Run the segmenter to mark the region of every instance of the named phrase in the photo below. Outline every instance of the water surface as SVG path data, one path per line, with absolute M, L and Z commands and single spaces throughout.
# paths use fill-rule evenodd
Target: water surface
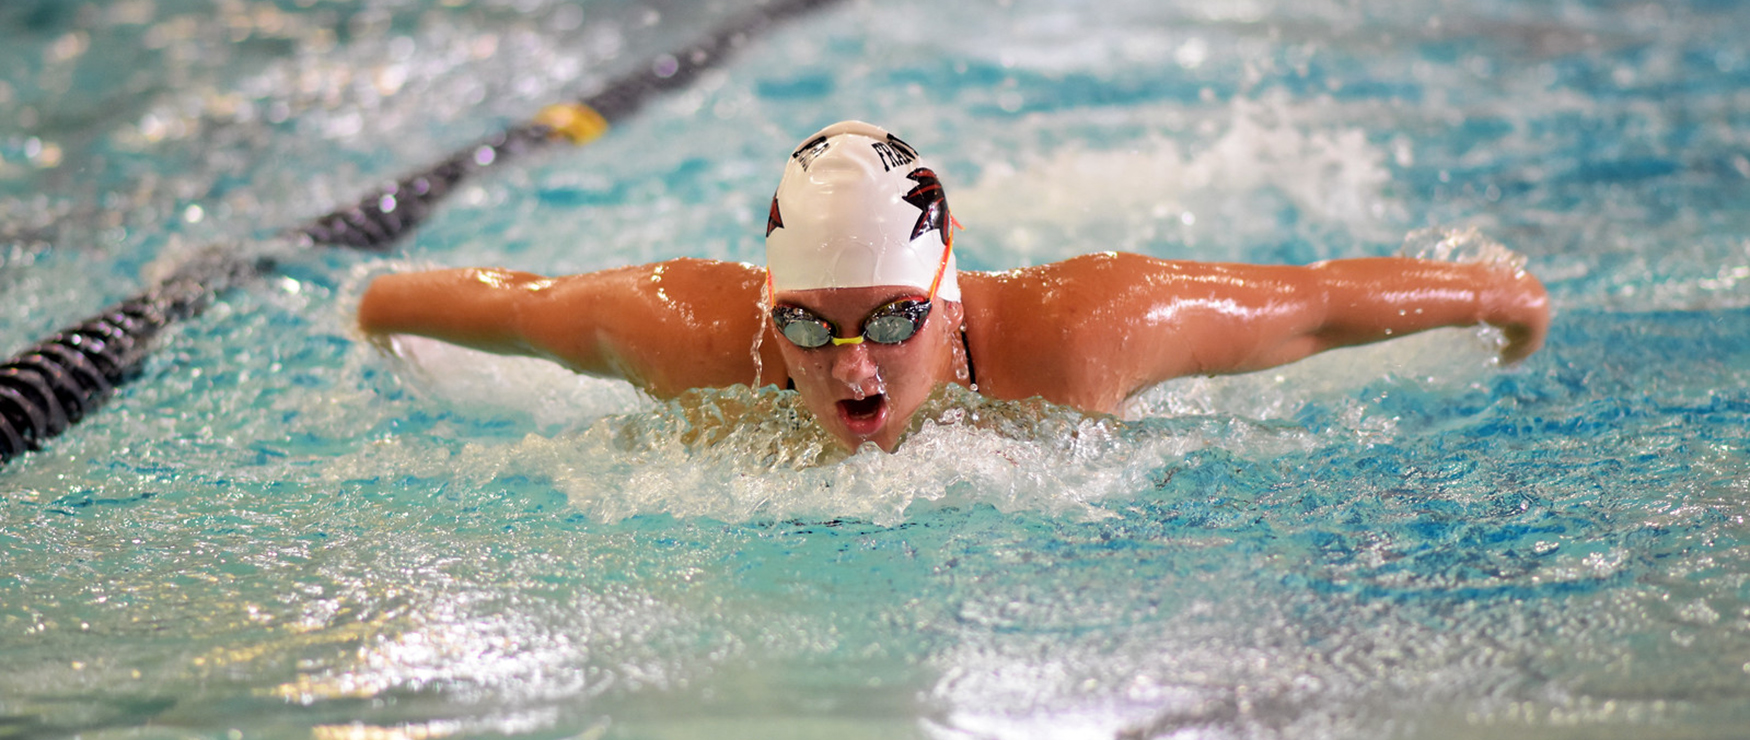
M 479 179 L 395 253 L 300 252 L 271 235 L 683 43 L 749 4 L 131 0 L 111 4 L 7 3 L 0 15 L 0 333 L 8 352 L 135 291 L 207 243 L 277 251 L 283 268 L 171 331 L 138 380 L 75 430 L 0 471 L 0 734 L 19 737 L 1736 737 L 1750 717 L 1750 554 L 1744 550 L 1750 257 L 1750 14 L 1738 3 L 1102 3 L 853 3 L 774 30 L 694 88 L 661 100 L 602 140 Z M 761 224 L 786 151 L 807 132 L 849 116 L 889 126 L 935 160 L 959 220 L 962 267 L 997 270 L 1111 248 L 1177 258 L 1283 263 L 1423 250 L 1429 227 L 1517 250 L 1550 288 L 1557 315 L 1548 348 L 1518 368 L 1497 367 L 1487 332 L 1445 330 L 1247 376 L 1173 382 L 1144 394 L 1121 422 L 1034 405 L 969 403 L 980 420 L 944 412 L 898 452 L 810 467 L 806 423 L 778 391 L 729 391 L 691 410 L 642 398 L 625 385 L 414 340 L 390 358 L 360 339 L 350 317 L 369 277 L 431 266 L 503 265 L 556 274 L 687 255 L 759 261 Z M 762 420 L 710 446 L 685 441 L 699 412 L 752 406 Z

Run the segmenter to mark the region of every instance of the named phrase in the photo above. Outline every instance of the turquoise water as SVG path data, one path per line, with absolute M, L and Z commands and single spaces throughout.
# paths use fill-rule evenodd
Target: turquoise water
M 209 242 L 279 254 L 283 268 L 171 331 L 140 377 L 93 417 L 0 475 L 0 735 L 5 737 L 1418 737 L 1741 737 L 1750 712 L 1750 552 L 1744 548 L 1750 408 L 1750 14 L 1742 4 L 1197 2 L 852 4 L 773 31 L 693 89 L 663 99 L 601 141 L 476 180 L 397 253 L 302 252 L 271 235 L 702 33 L 746 5 L 133 0 L 99 5 L 30 0 L 0 6 L 0 336 L 8 353 L 139 288 Z M 784 394 L 741 390 L 701 399 L 699 413 L 642 399 L 626 386 L 415 340 L 380 354 L 352 330 L 351 309 L 370 276 L 421 267 L 500 264 L 557 274 L 689 254 L 758 261 L 764 210 L 785 153 L 803 135 L 846 116 L 881 122 L 936 159 L 960 222 L 963 267 L 991 270 L 1113 248 L 1178 258 L 1284 263 L 1423 250 L 1429 228 L 1518 250 L 1549 286 L 1557 314 L 1548 348 L 1518 368 L 1495 367 L 1488 333 L 1454 329 L 1337 353 L 1264 374 L 1173 382 L 1140 397 L 1122 422 L 1016 403 L 940 412 L 899 452 L 810 468 L 811 438 Z M 683 439 L 692 420 L 748 404 L 758 420 L 707 446 Z

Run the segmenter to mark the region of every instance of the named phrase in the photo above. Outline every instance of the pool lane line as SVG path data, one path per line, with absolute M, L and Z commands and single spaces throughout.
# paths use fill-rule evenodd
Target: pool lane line
M 274 268 L 267 258 L 245 258 L 229 245 L 212 245 L 161 282 L 38 341 L 0 365 L 0 465 L 43 445 L 92 413 L 118 387 L 137 376 L 150 350 L 150 342 L 171 323 L 199 315 L 218 292 Z M 355 205 L 337 210 L 284 232 L 310 244 L 382 251 L 413 229 L 465 178 L 556 143 L 582 145 L 604 136 L 613 125 L 630 117 L 658 95 L 684 87 L 767 27 L 831 4 L 839 0 L 781 0 L 742 17 L 676 53 L 658 55 L 644 67 L 579 100 L 547 106 L 532 120 L 505 130 L 361 198 Z
M 556 143 L 585 144 L 605 134 L 611 126 L 631 116 L 657 95 L 683 88 L 723 60 L 755 34 L 772 25 L 831 4 L 839 0 L 788 0 L 769 4 L 763 9 L 722 26 L 705 38 L 677 52 L 656 56 L 642 69 L 619 78 L 600 91 L 579 100 L 547 106 L 533 119 L 495 134 L 423 170 L 390 183 L 360 199 L 354 204 L 317 218 L 290 232 L 315 244 L 343 246 L 359 249 L 383 250 L 421 222 L 442 199 L 471 174 L 523 156 Z
M 47 440 L 62 433 L 97 409 L 116 387 L 136 378 L 156 335 L 173 322 L 200 314 L 215 294 L 272 267 L 268 264 L 239 258 L 229 246 L 217 245 L 207 248 L 160 283 L 108 307 L 92 317 L 54 333 L 15 355 L 0 367 L 0 464 L 33 449 L 40 449 Z

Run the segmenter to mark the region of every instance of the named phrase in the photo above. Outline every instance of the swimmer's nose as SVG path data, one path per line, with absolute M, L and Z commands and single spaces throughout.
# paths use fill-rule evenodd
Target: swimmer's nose
M 835 356 L 832 367 L 832 374 L 835 379 L 855 388 L 862 388 L 877 377 L 877 369 L 871 358 L 867 347 L 861 344 L 834 347 Z

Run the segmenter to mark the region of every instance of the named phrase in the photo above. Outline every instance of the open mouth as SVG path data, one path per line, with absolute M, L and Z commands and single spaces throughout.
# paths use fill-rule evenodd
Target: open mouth
M 885 420 L 885 407 L 886 403 L 884 394 L 874 394 L 859 400 L 855 399 L 839 400 L 838 405 L 840 418 L 852 433 L 859 436 L 868 436 L 878 432 Z
M 878 415 L 885 400 L 883 394 L 875 394 L 860 400 L 849 399 L 839 401 L 841 411 L 847 418 L 856 419 L 871 419 Z

